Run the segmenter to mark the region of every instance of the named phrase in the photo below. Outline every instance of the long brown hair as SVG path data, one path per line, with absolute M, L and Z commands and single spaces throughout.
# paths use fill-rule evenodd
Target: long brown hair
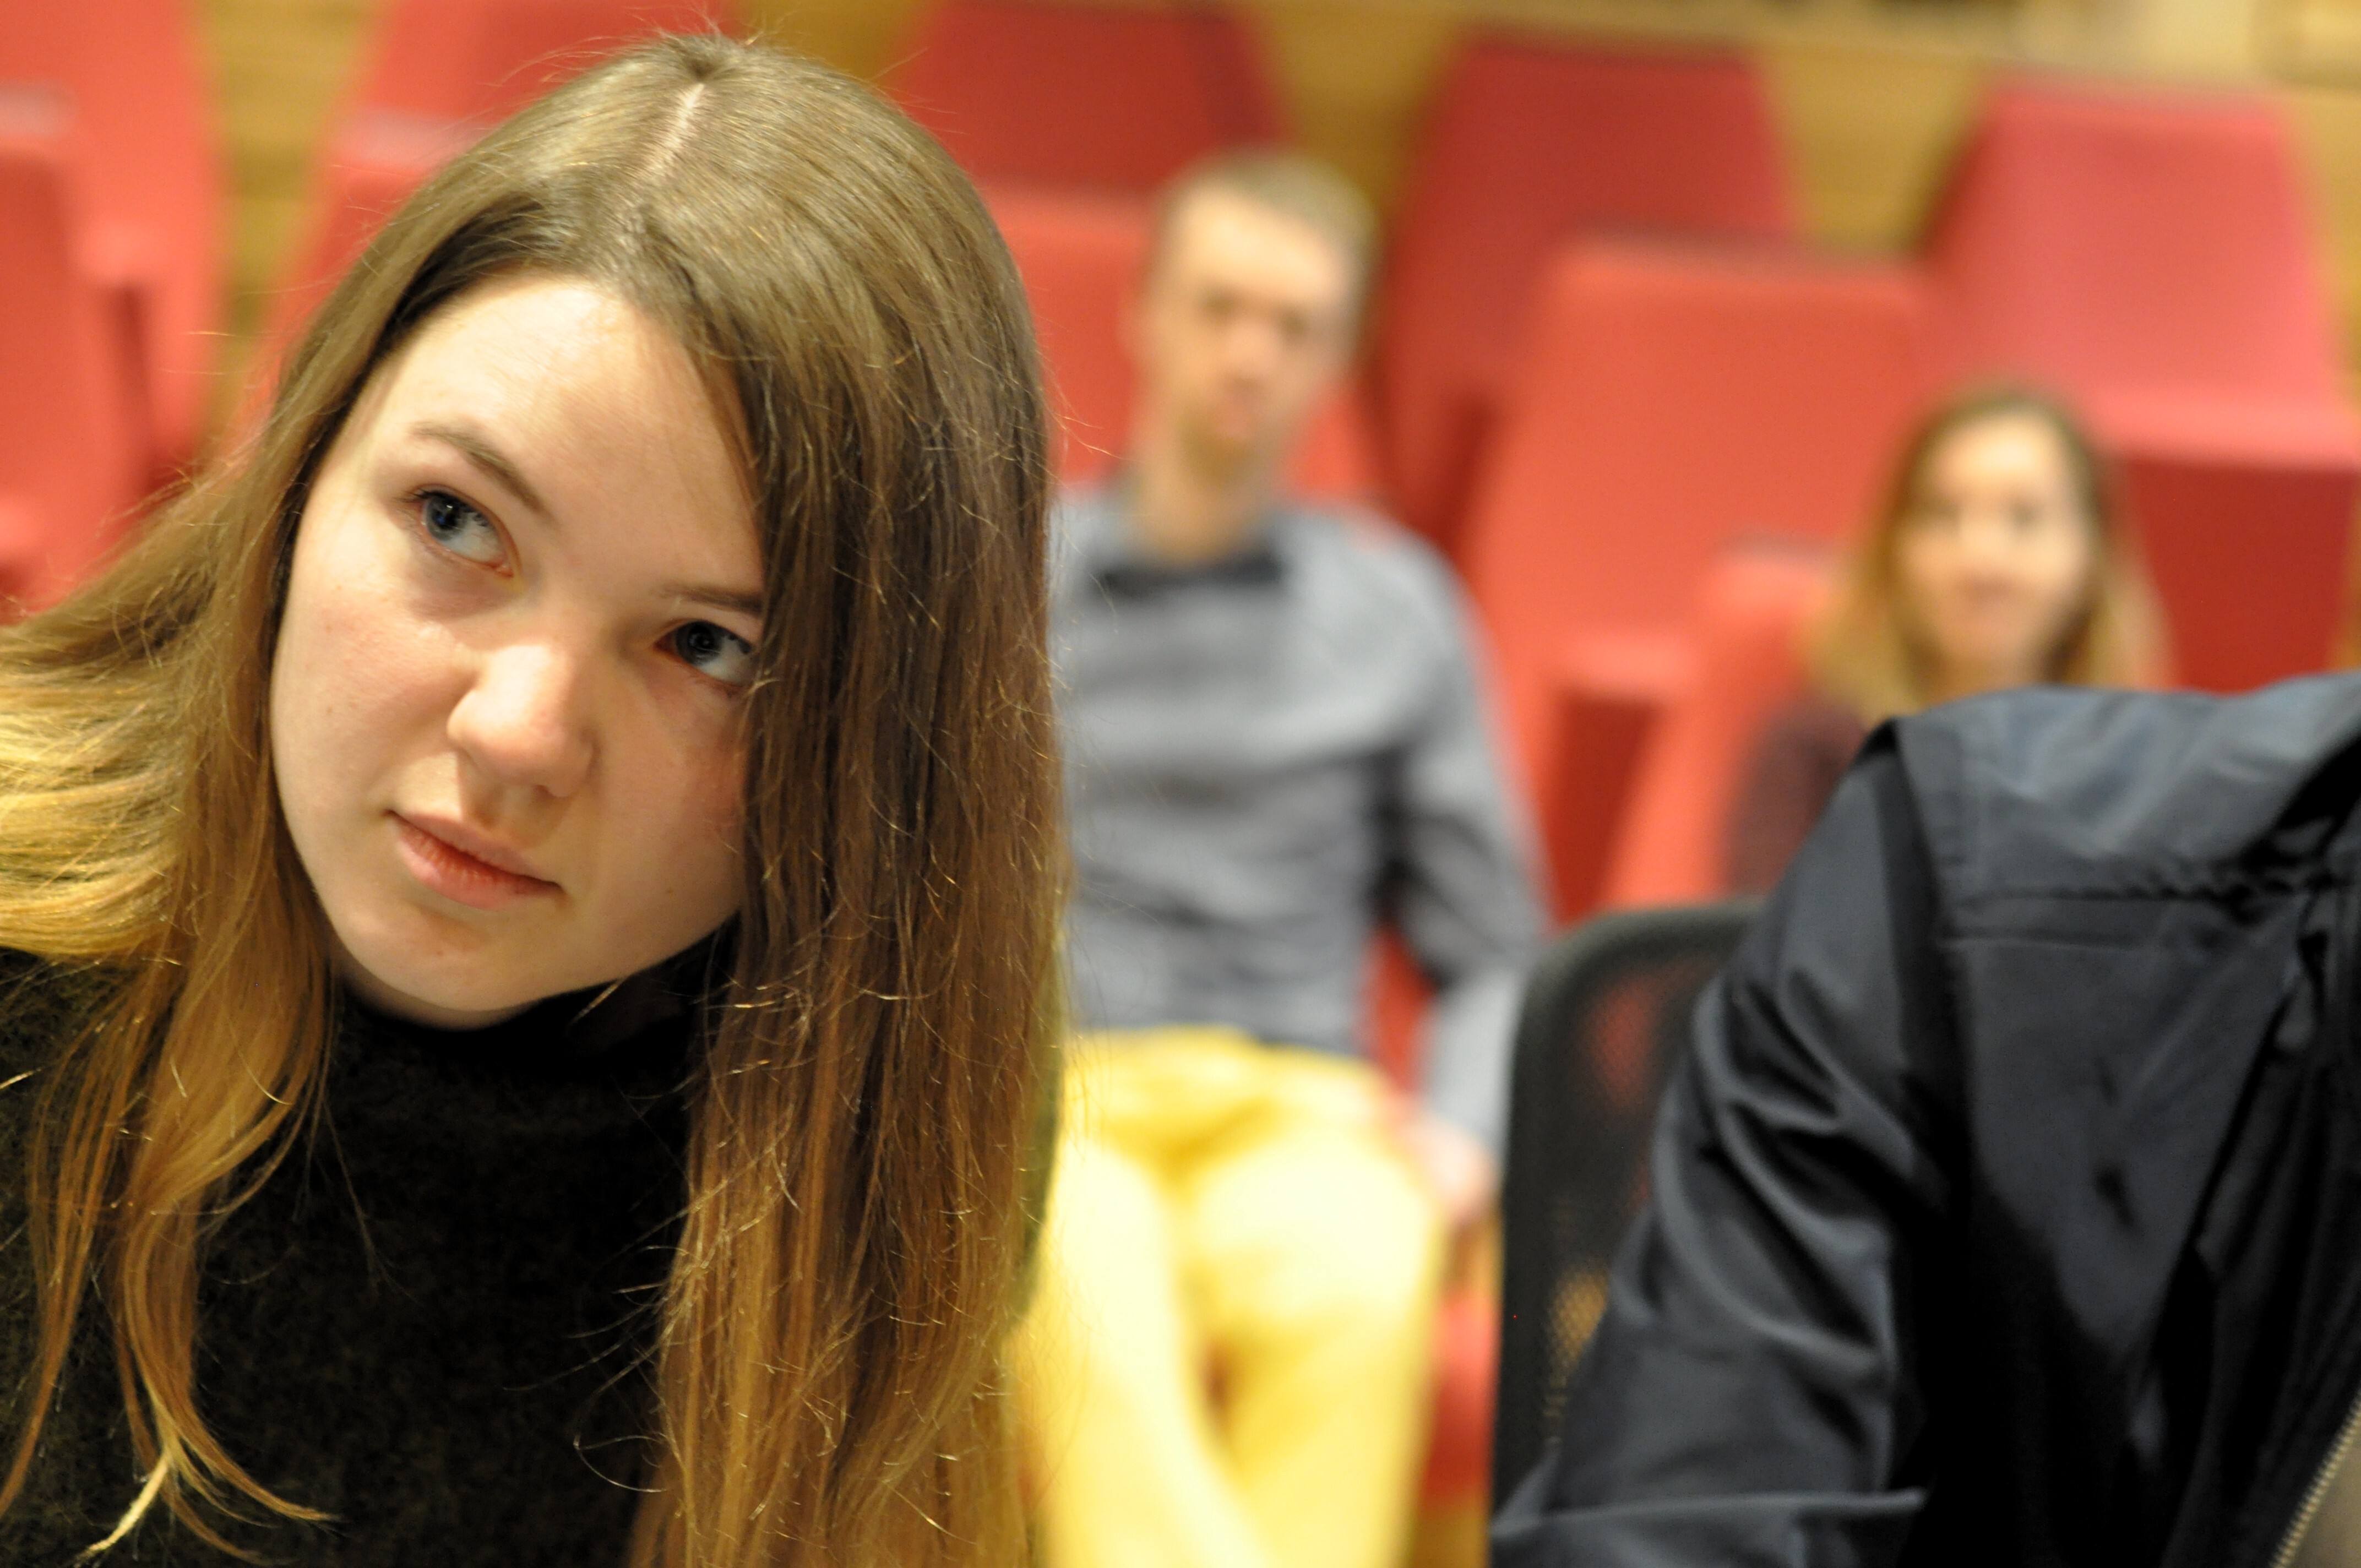
M 42 1086 L 27 1190 L 40 1315 L 34 1378 L 0 1507 L 21 1492 L 85 1296 L 104 1299 L 144 1486 L 108 1544 L 160 1504 L 218 1545 L 217 1510 L 240 1497 L 294 1518 L 218 1443 L 199 1418 L 192 1351 L 203 1239 L 275 1167 L 314 1103 L 337 1005 L 320 913 L 276 806 L 265 701 L 291 545 L 316 466 L 375 369 L 436 310 L 489 279 L 532 269 L 598 281 L 666 323 L 704 366 L 743 448 L 763 543 L 768 610 L 749 708 L 743 900 L 708 1046 L 694 1076 L 684 1228 L 660 1313 L 657 1440 L 631 1555 L 642 1565 L 1008 1562 L 1023 1554 L 998 1351 L 1016 1303 L 1036 1120 L 1055 1020 L 1056 775 L 1044 637 L 1045 422 L 1027 316 L 1010 261 L 973 191 L 934 145 L 862 88 L 822 68 L 713 38 L 664 39 L 605 65 L 522 114 L 440 173 L 395 219 L 321 310 L 247 449 L 192 489 L 105 578 L 0 637 L 0 941 L 84 974 L 95 1000 Z
M 1906 441 L 1874 525 L 1854 554 L 1830 614 L 1818 627 L 1808 656 L 1819 688 L 1871 721 L 1915 711 L 1929 702 L 1930 655 L 1908 620 L 1899 585 L 1899 539 L 1924 498 L 1932 462 L 1946 441 L 1965 428 L 1998 418 L 2030 418 L 2052 432 L 2065 455 L 2080 510 L 2092 532 L 2093 567 L 2085 600 L 2053 654 L 2047 678 L 2070 685 L 2138 685 L 2154 683 L 2162 674 L 2163 642 L 2152 591 L 2125 527 L 2113 471 L 2077 417 L 2056 397 L 2025 386 L 2001 385 L 1969 389 L 1934 409 Z

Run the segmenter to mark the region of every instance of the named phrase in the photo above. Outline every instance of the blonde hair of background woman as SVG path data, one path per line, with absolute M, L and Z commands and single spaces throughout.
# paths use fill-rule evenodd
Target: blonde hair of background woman
M 1831 611 L 1817 629 L 1807 656 L 1818 688 L 1870 722 L 1916 711 L 1930 701 L 1931 654 L 1907 617 L 1899 585 L 1900 538 L 1922 499 L 1933 457 L 1950 435 L 1991 418 L 2015 417 L 2034 419 L 2055 433 L 2066 456 L 2077 499 L 2092 532 L 2095 559 L 2085 602 L 2053 654 L 2045 678 L 2065 684 L 2123 686 L 2153 685 L 2164 674 L 2164 642 L 2154 596 L 2123 522 L 2114 475 L 2076 417 L 2057 399 L 2032 389 L 2004 385 L 1972 389 L 1941 404 L 1918 425 L 1905 446 L 1874 527 L 1853 553 Z
M 28 1193 L 40 1322 L 34 1376 L 0 1507 L 21 1491 L 85 1296 L 104 1298 L 145 1485 L 108 1544 L 159 1503 L 218 1544 L 212 1513 L 243 1498 L 293 1518 L 203 1426 L 192 1354 L 203 1239 L 283 1157 L 314 1109 L 337 1004 L 323 918 L 280 817 L 265 700 L 291 546 L 310 479 L 370 374 L 436 309 L 492 277 L 536 270 L 604 284 L 673 329 L 702 365 L 748 463 L 765 559 L 766 624 L 746 712 L 745 880 L 732 963 L 694 1080 L 685 1226 L 659 1312 L 653 1455 L 631 1552 L 639 1565 L 1016 1562 L 1024 1550 L 998 1354 L 1017 1296 L 1030 1158 L 1054 1021 L 1058 799 L 1044 638 L 1045 416 L 1022 291 L 974 192 L 933 144 L 862 88 L 824 69 L 712 38 L 647 46 L 554 93 L 446 168 L 392 222 L 317 316 L 247 449 L 168 510 L 122 563 L 82 596 L 0 635 L 0 941 L 84 972 L 95 1000 L 60 1067 L 43 1073 Z

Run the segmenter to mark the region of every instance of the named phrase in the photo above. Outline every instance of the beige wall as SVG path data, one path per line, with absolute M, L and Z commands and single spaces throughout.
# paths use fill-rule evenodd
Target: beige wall
M 2014 59 L 2177 78 L 2258 81 L 2257 19 L 2306 44 L 2318 82 L 2275 86 L 2300 129 L 2315 180 L 2334 281 L 2348 323 L 2361 323 L 2361 0 L 2000 0 L 1894 7 L 1858 0 L 1245 0 L 1304 141 L 1386 200 L 1408 159 L 1424 97 L 1459 28 L 1478 17 L 1539 27 L 1743 39 L 1763 59 L 1796 170 L 1807 220 L 1817 238 L 1849 249 L 1897 250 L 1908 244 L 1986 71 Z M 240 331 L 249 325 L 301 224 L 307 167 L 360 48 L 376 0 L 199 0 L 217 73 L 236 204 L 234 262 Z M 741 0 L 764 34 L 870 77 L 885 69 L 922 0 Z

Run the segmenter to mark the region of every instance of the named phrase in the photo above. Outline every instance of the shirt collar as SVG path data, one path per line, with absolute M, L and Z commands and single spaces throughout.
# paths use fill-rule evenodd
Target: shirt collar
M 1129 488 L 1126 477 L 1119 475 L 1099 488 L 1073 497 L 1068 510 L 1073 544 L 1086 576 L 1104 591 L 1123 597 L 1143 597 L 1193 586 L 1269 586 L 1284 580 L 1285 565 L 1281 543 L 1283 510 L 1270 508 L 1240 548 L 1206 562 L 1178 565 L 1157 559 L 1140 548 L 1129 526 Z

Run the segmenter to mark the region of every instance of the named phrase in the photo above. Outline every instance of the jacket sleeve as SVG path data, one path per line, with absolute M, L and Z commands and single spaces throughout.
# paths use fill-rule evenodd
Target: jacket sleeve
M 1924 1368 L 1929 1305 L 1943 1290 L 1927 1268 L 1954 1184 L 1938 1155 L 1954 1140 L 1939 1087 L 1949 1034 L 1946 983 L 1935 950 L 1932 883 L 1921 829 L 1889 734 L 1873 740 L 1730 968 L 1700 1001 L 1690 1056 L 1668 1088 L 1653 1146 L 1651 1201 L 1618 1261 L 1603 1321 L 1570 1385 L 1561 1444 L 1515 1494 L 1494 1526 L 1498 1568 L 1848 1567 L 1894 1562 L 1923 1502 L 1930 1425 Z

